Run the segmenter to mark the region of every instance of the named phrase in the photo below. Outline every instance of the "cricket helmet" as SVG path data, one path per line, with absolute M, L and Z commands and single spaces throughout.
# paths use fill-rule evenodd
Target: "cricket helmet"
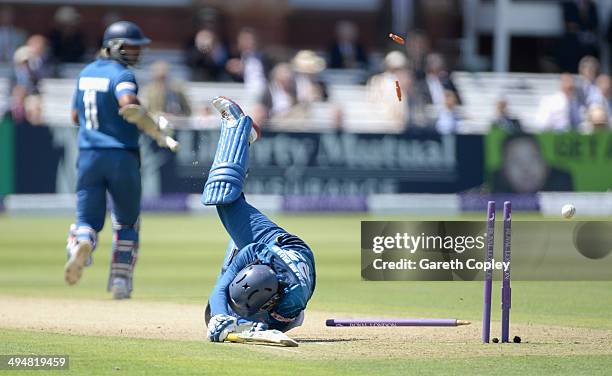
M 126 46 L 142 46 L 147 45 L 152 41 L 146 37 L 138 25 L 132 22 L 126 21 L 118 21 L 108 26 L 104 33 L 102 47 L 108 50 L 109 57 L 126 65 L 133 65 L 138 62 L 140 51 L 135 52 L 129 51 L 124 48 Z
M 253 263 L 242 269 L 236 276 L 228 287 L 228 303 L 232 310 L 242 317 L 249 317 L 261 311 L 268 311 L 273 308 L 280 297 L 280 284 L 273 269 L 269 266 L 257 263 Z

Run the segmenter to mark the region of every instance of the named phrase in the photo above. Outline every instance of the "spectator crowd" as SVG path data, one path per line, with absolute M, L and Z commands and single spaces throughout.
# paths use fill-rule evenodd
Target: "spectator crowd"
M 255 121 L 265 127 L 283 128 L 287 124 L 302 121 L 306 128 L 314 107 L 321 105 L 328 110 L 329 128 L 336 130 L 342 129 L 345 109 L 331 93 L 328 72 L 347 71 L 365 72 L 369 78 L 365 81 L 366 101 L 379 110 L 382 118 L 396 132 L 436 132 L 442 134 L 461 133 L 466 117 L 462 110 L 462 97 L 454 81 L 448 58 L 434 49 L 426 34 L 416 30 L 408 34 L 405 46 L 389 44 L 389 51 L 378 62 L 362 43 L 357 24 L 344 20 L 337 23 L 335 33 L 326 51 L 301 50 L 272 55 L 262 43 L 255 29 L 247 27 L 240 30 L 230 42 L 224 39 L 216 22 L 204 22 L 184 47 L 184 63 L 189 69 L 191 81 L 241 82 L 255 104 L 250 110 Z M 564 31 L 557 59 L 561 73 L 558 92 L 545 96 L 537 105 L 533 121 L 540 130 L 592 132 L 597 129 L 610 128 L 612 116 L 612 90 L 610 76 L 604 73 L 599 60 L 599 39 L 603 36 L 612 41 L 611 27 L 604 34 L 598 22 L 597 8 L 591 0 L 574 0 L 561 2 L 564 19 Z M 60 6 L 55 13 L 51 30 L 45 35 L 30 35 L 14 26 L 14 11 L 8 5 L 0 8 L 0 62 L 12 65 L 9 112 L 17 123 L 41 124 L 43 120 L 39 82 L 44 79 L 58 76 L 59 67 L 65 63 L 84 63 L 97 52 L 84 41 L 79 12 L 72 6 Z M 214 116 L 208 108 L 195 106 L 191 102 L 185 85 L 172 77 L 173 67 L 163 60 L 149 65 L 150 79 L 141 92 L 143 102 L 153 112 L 175 117 L 192 117 L 203 121 Z M 511 114 L 512 103 L 503 96 L 496 102 L 493 125 L 512 133 L 523 132 L 521 121 Z M 119 14 L 109 13 L 103 19 L 108 24 L 121 18 Z M 398 100 L 395 91 L 396 81 L 401 88 L 402 98 Z

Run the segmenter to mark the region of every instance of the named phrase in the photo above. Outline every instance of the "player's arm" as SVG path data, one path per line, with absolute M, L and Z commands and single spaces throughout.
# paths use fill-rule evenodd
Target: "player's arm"
M 178 142 L 163 132 L 158 123 L 151 115 L 141 104 L 137 97 L 137 86 L 134 78 L 131 72 L 126 71 L 119 79 L 115 87 L 115 95 L 117 99 L 119 107 L 119 114 L 128 122 L 134 124 L 143 132 L 155 140 L 159 146 L 168 148 L 173 151 L 178 150 L 179 146 Z
M 143 132 L 155 140 L 159 146 L 168 148 L 173 151 L 177 151 L 179 147 L 179 143 L 162 131 L 159 124 L 151 115 L 140 103 L 135 95 L 129 94 L 125 94 L 118 99 L 120 108 L 119 114 L 127 121 L 134 124 Z

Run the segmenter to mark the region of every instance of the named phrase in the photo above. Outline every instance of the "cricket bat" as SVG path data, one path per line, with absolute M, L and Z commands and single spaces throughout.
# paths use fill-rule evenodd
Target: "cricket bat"
M 226 340 L 231 342 L 240 343 L 267 344 L 281 345 L 287 347 L 297 347 L 299 343 L 292 339 L 282 332 L 277 330 L 266 330 L 264 331 L 259 331 L 249 332 L 247 331 L 239 333 L 229 333 Z

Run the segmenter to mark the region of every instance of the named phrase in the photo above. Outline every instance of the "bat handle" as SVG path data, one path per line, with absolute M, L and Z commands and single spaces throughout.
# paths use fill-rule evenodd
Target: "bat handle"
M 225 340 L 231 342 L 244 342 L 242 338 L 236 333 L 229 333 L 226 338 Z

